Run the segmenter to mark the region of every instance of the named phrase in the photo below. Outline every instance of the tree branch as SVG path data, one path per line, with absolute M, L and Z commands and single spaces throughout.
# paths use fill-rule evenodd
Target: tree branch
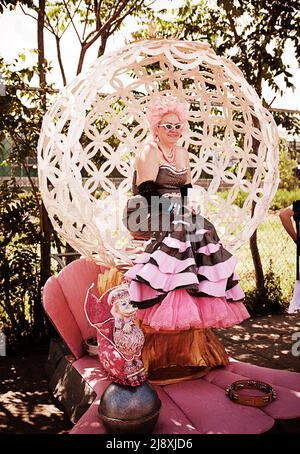
M 236 45 L 240 47 L 240 43 L 242 40 L 242 38 L 238 35 L 234 21 L 232 16 L 229 10 L 228 9 L 226 4 L 225 3 L 224 7 L 226 14 L 227 17 L 229 22 L 230 28 L 234 35 L 234 38 Z
M 96 0 L 94 0 L 94 9 L 96 24 L 96 30 L 100 29 L 101 27 L 101 14 L 100 16 L 101 5 L 102 1 L 100 0 L 99 2 Z
M 25 15 L 30 17 L 37 21 L 38 19 L 38 18 L 34 16 L 27 12 L 26 12 L 21 3 L 19 4 L 21 5 L 19 5 L 21 9 L 24 14 Z
M 72 21 L 75 16 L 75 15 L 79 9 L 80 5 L 82 1 L 83 0 L 80 0 L 78 3 L 78 5 L 74 11 L 73 15 L 69 22 L 65 28 L 60 36 L 61 39 L 62 37 L 72 22 Z
M 99 30 L 93 30 L 86 38 L 82 44 L 82 47 L 77 68 L 77 75 L 81 72 L 85 55 L 88 49 L 99 37 L 103 37 L 105 44 L 108 38 L 112 34 L 111 27 L 115 25 L 114 22 L 117 22 L 118 26 L 119 26 L 126 16 L 131 13 L 137 8 L 142 5 L 144 0 L 137 1 L 121 16 L 124 9 L 128 2 L 124 0 L 120 1 L 120 0 L 118 2 L 119 7 L 114 13 Z M 101 44 L 98 53 L 103 52 L 103 44 Z
M 56 44 L 57 56 L 61 73 L 63 81 L 63 85 L 66 86 L 67 82 L 65 73 L 62 59 L 61 54 L 60 42 L 60 38 L 56 35 L 55 36 Z
M 84 23 L 84 27 L 81 40 L 83 42 L 85 39 L 85 34 L 87 26 L 88 19 L 90 11 L 90 6 L 89 4 L 86 12 L 86 14 Z
M 28 179 L 32 188 L 33 193 L 36 200 L 37 206 L 40 207 L 40 201 L 37 195 L 37 187 L 35 186 L 33 181 L 31 177 L 27 167 L 25 163 L 23 162 L 22 161 L 22 166 L 24 169 Z
M 63 3 L 66 9 L 67 13 L 69 16 L 69 17 L 74 29 L 80 43 L 82 46 L 82 42 L 80 36 L 76 27 L 73 20 L 73 16 L 71 16 L 71 14 L 69 10 L 68 6 L 65 0 L 63 0 Z
M 86 38 L 83 44 L 84 46 L 86 45 L 90 46 L 98 39 L 101 34 L 106 32 L 110 27 L 113 22 L 119 17 L 122 11 L 128 2 L 124 0 L 123 0 L 121 5 L 118 10 L 115 10 L 114 14 L 110 16 L 110 17 L 105 23 L 99 30 L 96 29 L 91 32 L 90 33 Z M 92 40 L 88 41 L 90 37 L 91 39 Z M 118 5 L 120 2 L 119 0 Z
M 12 239 L 14 235 L 14 233 L 12 233 L 8 236 L 4 236 L 6 237 L 2 240 L 4 241 L 1 241 L 1 248 L 5 248 L 10 242 Z
M 270 103 L 267 104 L 267 108 L 269 109 L 275 100 L 276 99 L 276 95 L 275 95 Z
M 138 6 L 137 4 L 132 6 L 120 19 L 116 21 L 114 28 L 111 29 L 110 32 L 112 34 L 116 31 L 121 24 L 127 16 L 131 14 L 136 8 L 142 5 L 143 1 L 140 1 Z
M 47 15 L 45 15 L 45 19 L 46 23 L 45 28 L 51 33 L 56 36 L 56 33 Z
M 39 0 L 38 20 L 37 23 L 37 32 L 38 54 L 38 68 L 40 87 L 45 90 L 46 82 L 46 73 L 44 65 L 45 65 L 44 42 L 44 25 L 45 19 L 44 21 L 45 15 L 45 0 Z M 41 93 L 41 100 L 43 108 L 46 109 L 46 93 Z

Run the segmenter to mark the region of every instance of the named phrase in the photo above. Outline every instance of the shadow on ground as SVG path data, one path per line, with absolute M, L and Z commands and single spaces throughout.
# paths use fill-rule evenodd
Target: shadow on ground
M 241 361 L 248 362 L 261 366 L 277 369 L 283 369 L 300 372 L 300 313 L 290 315 L 288 314 L 269 315 L 247 320 L 241 324 L 225 330 L 218 330 L 217 333 L 226 348 L 229 355 Z
M 33 354 L 28 353 L 24 356 L 4 357 L 0 357 L 0 380 L 1 384 L 0 405 L 0 433 L 13 434 L 60 434 L 67 433 L 69 429 L 73 426 L 65 415 L 62 409 L 49 392 L 47 378 L 45 372 L 45 364 L 48 353 Z

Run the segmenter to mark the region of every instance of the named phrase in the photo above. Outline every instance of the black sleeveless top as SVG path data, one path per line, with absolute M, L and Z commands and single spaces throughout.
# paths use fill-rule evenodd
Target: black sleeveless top
M 186 184 L 187 178 L 187 169 L 177 170 L 166 164 L 162 164 L 159 168 L 155 183 L 158 185 L 158 191 L 160 195 L 169 193 L 172 194 L 180 194 L 180 188 Z M 136 178 L 137 174 L 135 169 L 133 176 L 132 189 L 134 196 L 139 194 L 137 185 L 136 184 Z

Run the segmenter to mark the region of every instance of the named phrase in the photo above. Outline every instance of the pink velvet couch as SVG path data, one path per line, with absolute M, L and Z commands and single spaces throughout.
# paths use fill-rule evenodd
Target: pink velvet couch
M 232 360 L 228 367 L 213 370 L 204 378 L 156 388 L 162 403 L 159 419 L 155 429 L 155 434 L 259 434 L 272 430 L 276 419 L 281 424 L 285 421 L 300 417 L 300 374 L 287 371 L 268 369 Z M 106 269 L 84 259 L 78 259 L 67 266 L 55 277 L 51 277 L 46 283 L 43 293 L 44 308 L 68 348 L 52 355 L 55 360 L 52 366 L 52 376 L 50 380 L 54 394 L 65 406 L 74 424 L 70 434 L 106 434 L 105 428 L 98 416 L 98 407 L 102 393 L 110 383 L 107 379 L 97 358 L 87 355 L 83 347 L 83 341 L 95 335 L 94 329 L 89 325 L 84 313 L 84 302 L 87 290 L 97 279 L 99 273 L 103 273 Z M 277 391 L 278 396 L 277 400 L 262 408 L 243 406 L 232 402 L 225 394 L 225 387 L 234 381 L 246 378 L 259 379 L 272 384 Z

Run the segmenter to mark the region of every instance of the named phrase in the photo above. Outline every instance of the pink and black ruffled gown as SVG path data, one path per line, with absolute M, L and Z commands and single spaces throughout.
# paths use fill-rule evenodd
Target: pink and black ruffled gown
M 223 346 L 210 328 L 227 328 L 248 318 L 249 314 L 242 302 L 244 294 L 239 284 L 239 279 L 235 271 L 237 260 L 222 245 L 213 224 L 203 217 L 194 215 L 189 218 L 184 218 L 182 222 L 171 222 L 168 230 L 152 232 L 144 252 L 136 258 L 134 266 L 126 272 L 125 277 L 130 280 L 130 292 L 132 303 L 139 308 L 137 314 L 145 335 L 145 342 L 143 350 L 143 361 L 150 381 L 162 384 L 179 381 L 202 375 L 211 368 L 228 364 L 228 358 Z M 178 171 L 167 165 L 160 166 L 156 182 L 160 195 L 165 194 L 181 197 L 180 190 L 186 183 L 187 170 Z M 133 192 L 138 193 L 135 186 Z M 190 228 L 194 221 L 194 229 Z

